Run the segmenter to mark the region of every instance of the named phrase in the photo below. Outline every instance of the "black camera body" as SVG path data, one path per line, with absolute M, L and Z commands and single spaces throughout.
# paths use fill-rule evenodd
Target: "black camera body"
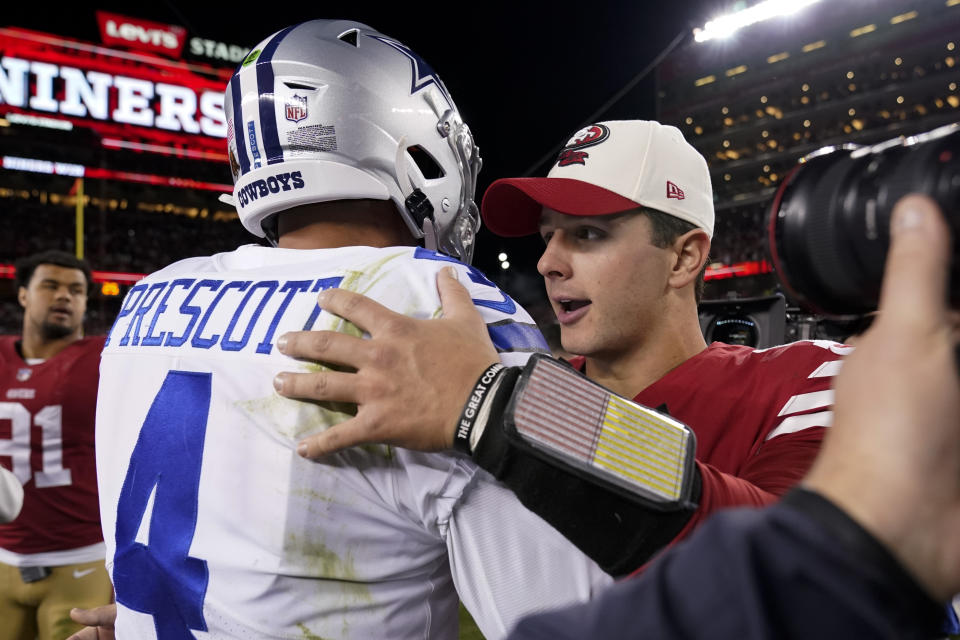
M 954 308 L 960 308 L 960 264 L 957 241 L 960 236 L 960 122 L 918 135 L 898 138 L 868 147 L 827 147 L 804 158 L 780 186 L 771 207 L 768 226 L 771 261 L 785 288 L 799 302 L 814 312 L 833 316 L 865 313 L 876 309 L 889 242 L 890 217 L 895 203 L 907 193 L 925 193 L 938 203 L 946 215 L 954 242 L 951 269 L 950 300 Z

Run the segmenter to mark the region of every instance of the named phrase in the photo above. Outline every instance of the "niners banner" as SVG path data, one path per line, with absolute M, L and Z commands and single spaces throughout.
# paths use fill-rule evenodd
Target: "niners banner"
M 93 129 L 103 138 L 140 141 L 147 149 L 151 145 L 206 151 L 226 159 L 224 138 L 226 134 L 223 90 L 231 74 L 230 70 L 203 64 L 168 59 L 148 52 L 116 50 L 47 34 L 15 28 L 1 28 L 0 33 L 0 115 L 13 113 L 69 122 L 74 126 Z M 104 28 L 120 37 L 136 37 L 177 54 L 184 40 L 174 42 L 171 35 L 147 30 L 135 31 L 128 24 L 108 23 L 110 17 L 104 19 Z

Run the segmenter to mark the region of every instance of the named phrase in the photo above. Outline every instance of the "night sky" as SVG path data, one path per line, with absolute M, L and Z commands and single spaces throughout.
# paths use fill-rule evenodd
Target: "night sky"
M 108 2 L 72 4 L 70 11 L 60 11 L 58 4 L 39 11 L 28 2 L 4 11 L 3 23 L 100 42 L 94 11 L 98 9 L 186 27 L 188 34 L 247 47 L 285 26 L 313 18 L 341 18 L 361 21 L 409 45 L 432 65 L 444 81 L 475 136 L 484 161 L 477 196 L 497 177 L 546 174 L 550 164 L 536 165 L 543 155 L 563 142 L 640 71 L 681 32 L 699 26 L 730 2 L 718 0 L 583 2 L 573 4 L 513 1 L 475 3 L 435 2 L 371 2 L 326 3 L 262 2 L 263 11 L 237 10 L 237 4 L 174 1 L 151 3 Z M 475 263 L 492 273 L 496 252 L 507 250 L 516 266 L 532 265 L 525 254 L 538 255 L 539 241 L 506 241 L 482 231 Z M 654 85 L 652 75 L 596 119 L 651 118 L 655 115 Z

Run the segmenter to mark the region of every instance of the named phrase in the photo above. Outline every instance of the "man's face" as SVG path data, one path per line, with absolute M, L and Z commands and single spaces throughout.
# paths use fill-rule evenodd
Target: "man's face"
M 665 320 L 665 297 L 669 289 L 667 282 L 673 261 L 672 251 L 655 247 L 651 242 L 651 230 L 648 218 L 636 210 L 607 216 L 581 217 L 565 215 L 545 208 L 540 219 L 540 233 L 547 246 L 538 263 L 538 270 L 544 278 L 547 294 L 560 324 L 562 346 L 572 353 L 594 357 L 619 358 L 642 347 L 645 337 L 662 327 Z
M 82 270 L 47 264 L 37 265 L 27 286 L 19 288 L 18 297 L 19 301 L 24 310 L 24 325 L 30 324 L 40 329 L 41 335 L 48 340 L 63 338 L 81 329 L 87 302 L 87 283 Z

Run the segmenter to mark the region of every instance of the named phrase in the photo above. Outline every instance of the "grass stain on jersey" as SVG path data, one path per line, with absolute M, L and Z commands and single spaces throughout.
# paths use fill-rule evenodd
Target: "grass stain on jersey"
M 305 640 L 328 640 L 321 636 L 314 633 L 303 623 L 298 623 L 297 626 L 301 633 L 301 637 Z
M 339 588 L 345 604 L 364 604 L 374 602 L 368 586 L 357 576 L 352 552 L 348 549 L 342 555 L 335 552 L 318 540 L 313 540 L 291 533 L 287 539 L 287 551 L 296 553 L 312 575 L 318 579 L 318 588 L 325 590 L 332 588 Z
M 277 433 L 286 438 L 298 440 L 306 435 L 319 432 L 346 420 L 356 415 L 356 405 L 345 403 L 330 404 L 326 406 L 313 402 L 291 400 L 275 393 L 271 396 L 235 402 L 234 406 L 249 414 L 251 423 L 262 424 L 265 420 Z
M 357 405 L 353 403 L 325 401 L 321 402 L 301 401 L 319 409 L 320 413 L 314 420 L 306 420 L 294 422 L 287 421 L 278 423 L 292 428 L 279 430 L 283 434 L 297 439 L 328 428 L 357 415 Z M 389 274 L 388 263 L 409 254 L 409 250 L 405 249 L 386 256 L 360 268 L 346 271 L 338 288 L 362 294 L 368 294 L 377 283 Z M 365 332 L 355 324 L 328 313 L 329 324 L 316 328 L 326 330 L 336 331 L 358 338 L 365 338 Z M 298 362 L 302 371 L 308 373 L 318 373 L 327 371 L 354 372 L 355 369 L 341 365 L 310 362 Z M 363 444 L 357 447 L 372 455 L 392 459 L 394 455 L 392 448 L 388 445 Z M 407 315 L 414 315 L 415 308 Z M 435 310 L 433 316 L 437 315 L 440 310 Z M 286 400 L 277 395 L 270 399 L 280 398 Z
M 399 252 L 391 254 L 379 260 L 373 262 L 357 270 L 352 270 L 347 273 L 338 287 L 340 288 L 363 294 L 365 294 L 381 279 L 388 274 L 383 270 L 389 262 L 408 254 L 410 250 L 404 250 Z M 366 286 L 361 289 L 361 284 L 363 280 L 367 280 Z
M 385 268 L 389 262 L 408 254 L 407 249 L 387 256 L 362 267 L 358 269 L 347 270 L 337 288 L 365 295 L 369 294 L 374 285 L 389 273 Z M 353 323 L 331 314 L 332 323 L 328 330 L 338 331 L 356 337 L 364 337 L 365 332 Z
M 291 488 L 290 495 L 294 497 L 306 498 L 308 500 L 318 500 L 329 503 L 337 502 L 334 497 L 324 494 L 323 494 L 316 490 L 311 488 L 303 488 L 297 489 Z
M 306 564 L 312 569 L 310 573 L 320 579 L 353 581 L 357 579 L 352 553 L 347 551 L 343 558 L 320 541 L 313 540 L 291 533 L 288 538 L 288 550 L 295 551 Z

